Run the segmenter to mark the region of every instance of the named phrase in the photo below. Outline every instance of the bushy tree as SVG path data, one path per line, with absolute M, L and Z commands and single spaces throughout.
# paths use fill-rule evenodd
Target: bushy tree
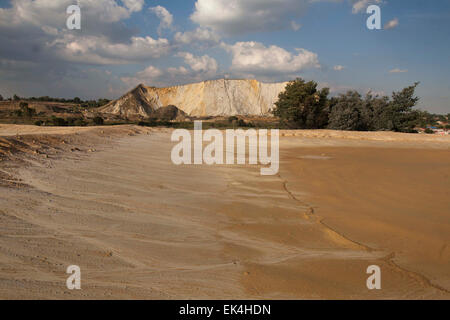
M 318 85 L 315 81 L 306 82 L 302 79 L 299 79 L 292 81 L 286 86 L 286 90 L 279 95 L 279 100 L 275 103 L 276 107 L 273 111 L 274 115 L 280 118 L 282 122 L 292 128 L 313 129 L 323 128 L 326 124 L 328 120 L 327 111 L 329 88 L 325 88 L 321 90 L 316 89 Z
M 411 86 L 406 88 L 399 92 L 394 92 L 392 96 L 392 100 L 386 110 L 385 114 L 383 114 L 383 120 L 386 121 L 386 129 L 394 131 L 404 132 L 408 132 L 412 130 L 417 123 L 417 113 L 413 112 L 413 108 L 418 104 L 419 98 L 415 96 L 415 91 L 419 83 L 415 83 L 415 84 Z
M 381 120 L 390 102 L 389 97 L 385 96 L 377 96 L 379 95 L 374 96 L 370 91 L 366 96 L 364 100 L 363 111 L 363 115 L 365 126 L 368 131 L 374 131 L 387 130 L 385 127 L 385 121 Z
M 4 99 L 2 95 L 0 93 L 0 101 L 3 101 Z
M 353 131 L 368 130 L 367 119 L 364 119 L 370 117 L 365 109 L 365 104 L 360 94 L 355 91 L 349 91 L 345 94 L 341 94 L 336 100 L 336 103 L 332 107 L 329 116 L 328 128 L 336 130 L 349 130 Z

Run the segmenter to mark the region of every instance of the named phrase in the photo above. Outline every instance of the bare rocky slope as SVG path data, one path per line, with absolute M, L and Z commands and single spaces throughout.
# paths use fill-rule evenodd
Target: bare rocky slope
M 166 88 L 149 87 L 142 84 L 120 98 L 99 109 L 101 113 L 127 117 L 134 116 L 149 117 L 157 110 L 163 107 L 171 105 L 176 107 L 188 115 L 200 117 L 207 116 L 258 115 L 268 115 L 278 98 L 279 93 L 285 89 L 287 83 L 262 83 L 255 80 L 228 80 L 222 79 Z

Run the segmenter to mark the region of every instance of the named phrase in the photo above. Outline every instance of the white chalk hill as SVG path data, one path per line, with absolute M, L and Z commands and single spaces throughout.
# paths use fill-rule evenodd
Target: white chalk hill
M 228 80 L 222 79 L 165 88 L 148 87 L 142 84 L 120 98 L 99 109 L 103 113 L 127 117 L 136 116 L 148 117 L 157 110 L 166 106 L 173 105 L 188 115 L 198 117 L 215 116 L 251 115 L 256 116 L 269 115 L 274 106 L 280 92 L 284 91 L 287 83 L 264 83 L 253 80 Z

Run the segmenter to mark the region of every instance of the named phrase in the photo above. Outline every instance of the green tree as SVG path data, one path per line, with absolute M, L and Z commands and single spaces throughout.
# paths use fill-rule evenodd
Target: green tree
M 2 95 L 0 93 L 0 101 L 3 101 L 4 99 Z
M 418 119 L 417 118 L 418 114 L 413 111 L 413 107 L 419 102 L 419 98 L 415 96 L 415 91 L 419 83 L 415 83 L 414 85 L 406 88 L 399 92 L 393 92 L 392 99 L 385 111 L 381 116 L 380 122 L 383 123 L 384 129 L 401 132 L 410 132 L 417 124 Z
M 415 83 L 414 85 L 406 88 L 399 92 L 394 92 L 391 99 L 385 96 L 381 97 L 372 97 L 370 94 L 366 97 L 363 111 L 370 115 L 366 120 L 368 130 L 372 130 L 379 131 L 383 130 L 405 132 L 415 132 L 414 129 L 417 125 L 423 127 L 431 121 L 430 114 L 428 113 L 417 110 L 413 110 L 420 98 L 415 97 L 415 91 L 419 83 Z
M 20 99 L 20 97 L 18 95 L 14 94 L 13 99 L 15 101 L 21 100 Z
M 332 107 L 329 116 L 328 128 L 335 130 L 348 130 L 353 131 L 364 130 L 368 130 L 367 120 L 364 118 L 370 118 L 370 115 L 365 108 L 365 104 L 360 94 L 355 91 L 349 91 L 345 94 L 341 94 L 337 99 L 336 102 Z
M 364 100 L 363 111 L 363 116 L 366 128 L 369 131 L 373 131 L 386 130 L 384 125 L 384 121 L 381 120 L 385 111 L 389 104 L 390 99 L 386 96 L 373 96 L 370 91 L 366 96 Z
M 275 103 L 276 107 L 273 111 L 274 115 L 280 118 L 281 122 L 292 128 L 313 129 L 319 129 L 325 127 L 328 120 L 327 111 L 329 89 L 325 88 L 321 90 L 317 89 L 317 83 L 313 81 L 307 82 L 299 78 L 287 84 L 285 91 L 279 94 L 279 100 Z

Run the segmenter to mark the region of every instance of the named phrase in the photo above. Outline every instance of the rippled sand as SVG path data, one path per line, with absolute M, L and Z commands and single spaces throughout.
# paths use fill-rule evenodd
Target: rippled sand
M 0 187 L 0 298 L 125 299 L 351 299 L 450 299 L 450 204 L 449 200 L 450 139 L 387 133 L 367 135 L 322 131 L 286 132 L 281 139 L 280 175 L 262 177 L 257 166 L 174 166 L 170 160 L 170 130 L 152 130 L 134 127 L 47 130 L 48 128 L 0 126 L 1 146 L 18 144 L 16 153 L 4 152 L 5 158 L 0 163 L 3 181 Z M 70 265 L 79 265 L 82 273 L 82 291 L 70 291 L 65 287 L 66 269 Z M 380 265 L 382 272 L 382 290 L 370 291 L 366 288 L 367 266 Z

